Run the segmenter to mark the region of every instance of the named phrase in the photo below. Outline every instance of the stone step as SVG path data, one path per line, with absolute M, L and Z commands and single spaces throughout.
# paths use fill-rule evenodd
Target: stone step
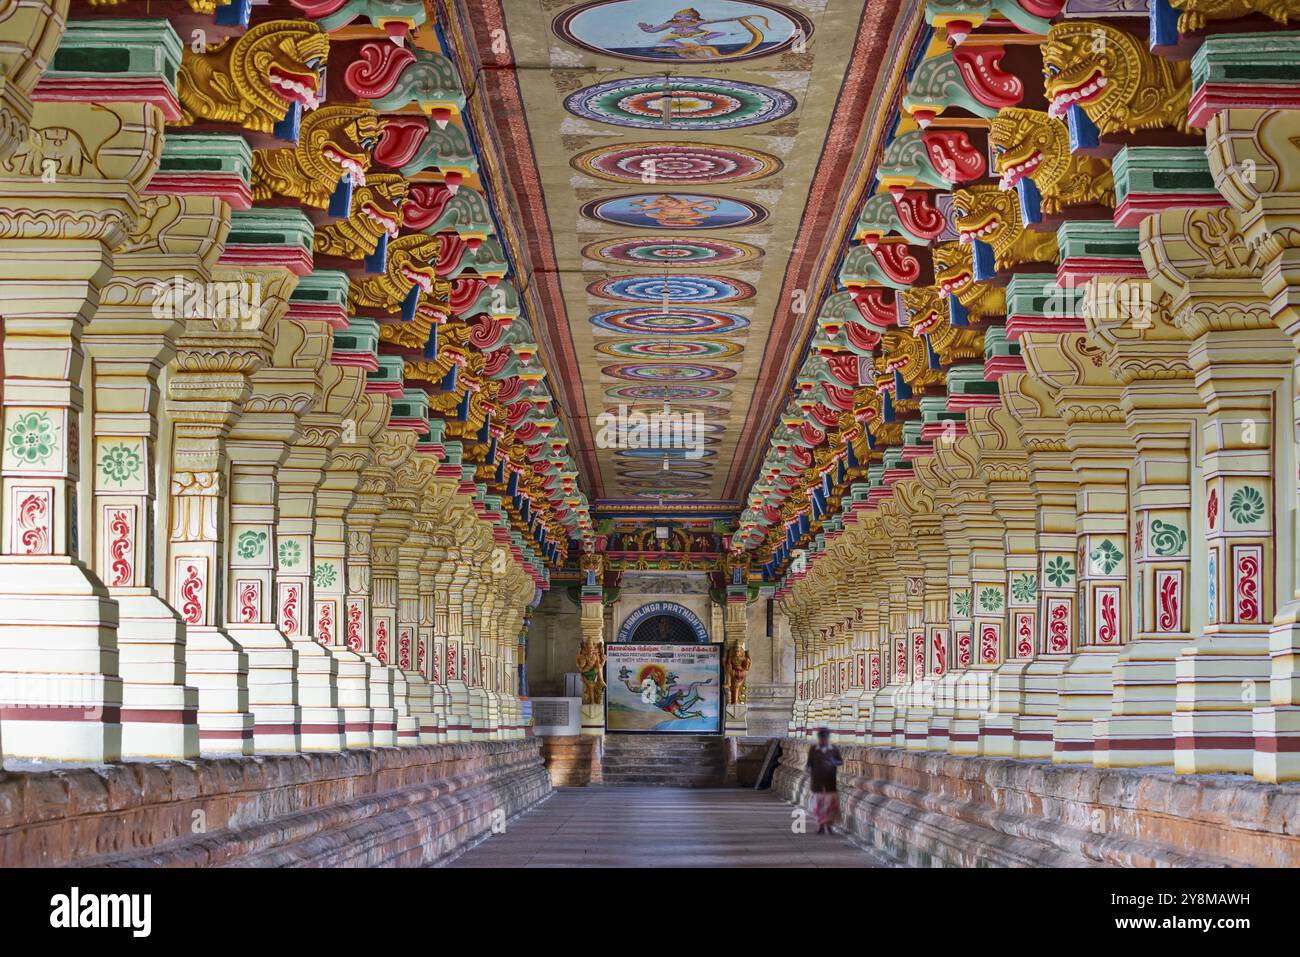
M 719 779 L 713 778 L 698 779 L 678 778 L 663 778 L 646 775 L 634 777 L 604 780 L 603 784 L 607 786 L 620 787 L 640 786 L 669 787 L 693 787 L 698 788 L 715 787 L 722 787 L 723 783 Z
M 668 778 L 718 778 L 722 776 L 725 769 L 721 768 L 704 768 L 692 770 L 667 770 L 651 765 L 631 765 L 621 767 L 604 769 L 604 776 L 608 778 L 621 778 L 645 776 Z

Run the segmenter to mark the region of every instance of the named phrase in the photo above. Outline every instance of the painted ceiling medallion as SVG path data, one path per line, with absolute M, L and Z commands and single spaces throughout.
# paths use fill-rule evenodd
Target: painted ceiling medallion
M 748 244 L 710 239 L 683 238 L 679 239 L 667 239 L 656 237 L 634 237 L 602 241 L 590 244 L 583 249 L 584 257 L 601 262 L 623 265 L 665 267 L 681 266 L 686 267 L 732 265 L 751 261 L 761 256 L 762 251 Z
M 597 178 L 619 183 L 646 185 L 702 185 L 747 182 L 773 174 L 782 169 L 782 161 L 766 153 L 735 147 L 684 143 L 642 143 L 603 147 L 587 151 L 573 158 L 570 164 L 577 170 Z
M 603 367 L 602 374 L 617 378 L 633 381 L 674 382 L 712 382 L 729 380 L 735 376 L 735 370 L 719 367 L 693 364 L 655 363 L 640 364 L 634 363 L 622 363 Z
M 722 130 L 753 125 L 784 117 L 795 108 L 795 99 L 788 94 L 773 88 L 716 78 L 651 76 L 609 81 L 576 91 L 565 99 L 565 108 L 579 117 L 634 128 L 653 128 L 666 132 L 675 131 Z
M 589 294 L 605 298 L 625 301 L 682 304 L 722 303 L 747 299 L 755 295 L 755 287 L 742 281 L 714 275 L 685 275 L 663 276 L 630 275 L 611 277 L 588 285 Z
M 627 479 L 663 482 L 665 478 L 669 477 L 675 482 L 681 480 L 688 481 L 692 480 L 711 481 L 713 477 L 709 472 L 701 468 L 688 468 L 678 464 L 673 464 L 671 470 L 664 470 L 658 466 L 648 466 L 640 468 L 625 467 L 618 470 L 618 476 Z
M 624 386 L 608 390 L 606 394 L 609 398 L 635 401 L 644 400 L 657 402 L 704 401 L 717 399 L 729 396 L 730 391 L 707 386 L 663 385 L 639 385 L 637 386 Z
M 677 447 L 647 447 L 620 450 L 615 453 L 616 457 L 637 460 L 637 462 L 623 463 L 627 465 L 634 465 L 641 464 L 638 460 L 649 459 L 662 461 L 665 456 L 672 462 L 682 462 L 686 463 L 695 462 L 716 456 L 716 452 L 711 450 Z
M 642 228 L 689 229 L 738 228 L 758 224 L 767 218 L 767 211 L 756 204 L 724 197 L 689 193 L 648 193 L 593 201 L 583 206 L 581 212 L 584 216 L 622 226 Z
M 654 62 L 711 62 L 743 60 L 768 55 L 805 43 L 813 30 L 810 20 L 797 12 L 759 0 L 699 0 L 693 6 L 678 7 L 680 0 L 594 0 L 561 13 L 554 22 L 555 32 L 562 38 L 582 48 L 621 59 Z
M 597 342 L 596 349 L 600 354 L 622 358 L 651 359 L 690 359 L 697 358 L 718 359 L 735 357 L 743 352 L 743 346 L 715 339 L 651 339 L 647 340 L 620 340 Z
M 676 308 L 666 312 L 661 309 L 640 308 L 613 310 L 599 313 L 591 318 L 591 322 L 599 328 L 617 332 L 671 335 L 680 334 L 709 334 L 730 333 L 746 328 L 749 324 L 748 319 L 728 313 L 701 309 Z

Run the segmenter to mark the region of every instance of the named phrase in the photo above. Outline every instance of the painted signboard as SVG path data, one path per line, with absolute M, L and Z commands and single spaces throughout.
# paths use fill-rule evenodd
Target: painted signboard
M 610 732 L 669 733 L 720 733 L 722 716 L 721 676 L 722 644 L 608 644 L 606 667 L 606 730 Z

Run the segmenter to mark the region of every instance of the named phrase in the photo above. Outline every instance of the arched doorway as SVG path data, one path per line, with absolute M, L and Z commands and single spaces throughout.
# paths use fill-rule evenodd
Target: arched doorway
M 698 616 L 688 608 L 675 602 L 655 601 L 641 606 L 626 617 L 618 631 L 615 641 L 619 643 L 629 642 L 640 643 L 709 643 L 708 630 Z
M 688 623 L 676 615 L 668 614 L 659 614 L 644 618 L 634 630 L 628 640 L 632 643 L 693 643 L 697 640 L 693 630 Z

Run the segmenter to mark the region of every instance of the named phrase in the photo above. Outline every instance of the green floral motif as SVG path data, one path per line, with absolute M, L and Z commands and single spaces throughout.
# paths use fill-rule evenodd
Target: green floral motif
M 143 465 L 143 458 L 134 447 L 122 444 L 105 447 L 100 467 L 106 479 L 121 486 L 136 478 Z
M 1151 547 L 1155 554 L 1161 556 L 1175 555 L 1183 551 L 1187 542 L 1187 533 L 1177 526 L 1159 519 L 1152 519 L 1150 524 L 1151 534 Z
M 996 612 L 1002 609 L 1003 603 L 1002 593 L 999 589 L 991 587 L 982 588 L 979 594 L 979 603 L 981 608 L 989 612 Z
M 302 555 L 302 549 L 298 542 L 291 540 L 280 542 L 278 549 L 278 559 L 280 565 L 287 568 L 291 568 L 297 565 L 301 561 Z
M 959 616 L 969 616 L 972 608 L 972 599 L 970 591 L 959 591 L 954 594 L 953 599 L 954 613 Z
M 254 558 L 264 550 L 267 538 L 267 533 L 250 530 L 242 533 L 237 540 L 237 549 L 240 556 L 246 560 Z
M 8 444 L 11 454 L 22 463 L 30 465 L 44 462 L 54 453 L 56 440 L 54 423 L 46 413 L 30 412 L 17 417 L 11 424 L 8 439 Z
M 333 564 L 326 562 L 320 562 L 315 565 L 314 572 L 314 583 L 317 588 L 326 588 L 332 586 L 337 580 L 337 570 Z
M 1090 554 L 1090 559 L 1101 568 L 1102 574 L 1110 575 L 1125 557 L 1123 553 L 1111 540 L 1106 539 L 1095 549 Z
M 1250 525 L 1258 521 L 1263 517 L 1265 510 L 1264 498 L 1258 490 L 1249 486 L 1244 486 L 1235 490 L 1230 499 L 1228 509 L 1233 519 L 1239 524 Z
M 1054 587 L 1059 588 L 1068 587 L 1075 575 L 1075 570 L 1071 562 L 1063 556 L 1054 556 L 1045 567 L 1045 574 L 1049 583 Z
M 1021 574 L 1013 577 L 1011 585 L 1011 592 L 1016 602 L 1027 603 L 1034 601 L 1037 595 L 1038 588 L 1036 576 L 1029 574 Z

